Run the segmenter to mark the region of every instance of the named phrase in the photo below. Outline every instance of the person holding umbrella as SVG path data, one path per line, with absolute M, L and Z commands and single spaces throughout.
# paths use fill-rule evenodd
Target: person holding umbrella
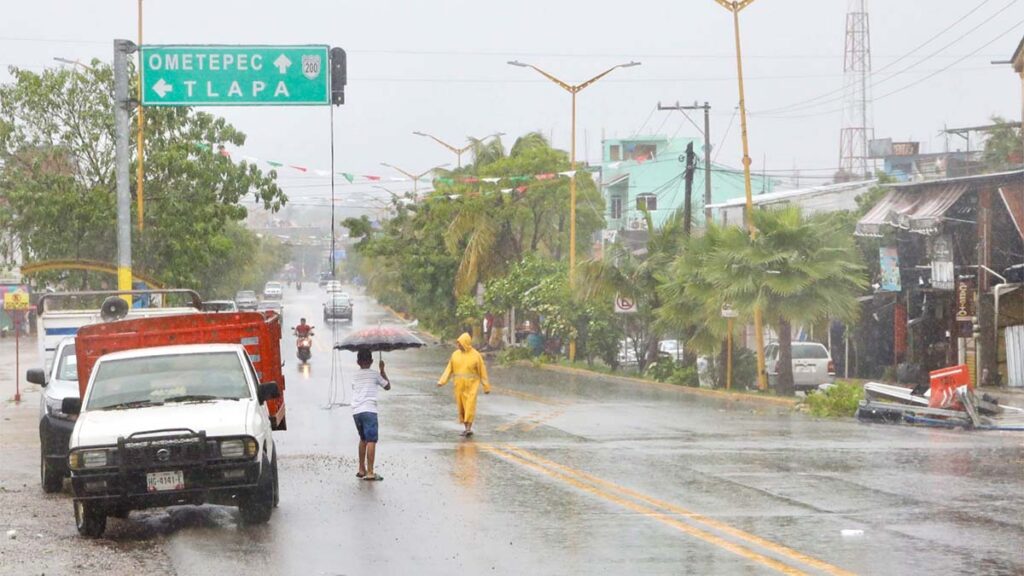
M 448 364 L 437 385 L 439 388 L 445 386 L 450 379 L 454 378 L 454 392 L 460 423 L 464 424 L 465 428 L 461 435 L 467 437 L 472 436 L 476 404 L 479 386 L 483 385 L 485 395 L 490 393 L 490 385 L 483 357 L 472 345 L 472 337 L 467 333 L 463 333 L 457 340 L 458 349 L 452 354 Z
M 373 354 L 369 349 L 362 349 L 357 352 L 357 363 L 359 368 L 352 380 L 354 395 L 352 403 L 353 417 L 360 439 L 358 452 L 359 458 L 359 469 L 356 476 L 364 480 L 373 481 L 384 479 L 374 471 L 375 447 L 378 440 L 377 387 L 382 388 L 386 391 L 391 389 L 391 383 L 386 374 L 383 359 L 379 363 L 379 374 L 372 370 Z

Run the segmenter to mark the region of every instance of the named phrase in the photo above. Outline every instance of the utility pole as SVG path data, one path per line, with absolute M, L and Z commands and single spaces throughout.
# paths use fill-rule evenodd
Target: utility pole
M 658 104 L 658 109 L 663 111 L 674 110 L 685 113 L 686 110 L 693 110 L 702 109 L 704 113 L 704 128 L 702 132 L 704 137 L 704 211 L 705 227 L 712 220 L 709 207 L 712 203 L 711 182 L 712 169 L 711 162 L 710 123 L 710 105 L 706 101 L 701 105 L 695 104 L 688 106 L 681 106 L 678 102 L 673 106 L 662 106 L 660 102 Z
M 119 291 L 131 291 L 132 285 L 131 227 L 130 217 L 131 203 L 129 167 L 129 141 L 130 125 L 129 112 L 133 103 L 129 95 L 128 66 L 128 55 L 135 52 L 137 47 L 130 41 L 117 38 L 114 42 L 114 103 L 116 143 L 115 148 L 116 187 L 117 201 L 117 247 L 118 251 L 117 274 Z M 131 306 L 132 298 L 129 294 L 122 296 Z
M 684 236 L 689 237 L 691 232 L 692 216 L 692 189 L 695 166 L 695 155 L 693 149 L 693 143 L 692 141 L 687 144 L 686 153 L 685 188 L 684 221 Z

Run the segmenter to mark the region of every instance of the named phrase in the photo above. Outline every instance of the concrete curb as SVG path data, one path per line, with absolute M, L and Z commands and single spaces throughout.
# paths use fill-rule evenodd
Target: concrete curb
M 762 395 L 739 392 L 733 392 L 668 384 L 634 377 L 606 374 L 583 369 L 556 365 L 544 364 L 536 367 L 532 362 L 524 361 L 519 361 L 514 364 L 530 367 L 534 367 L 545 370 L 581 376 L 602 377 L 629 383 L 650 386 L 665 390 L 675 391 L 680 393 L 719 399 L 746 402 L 768 404 L 775 406 L 784 406 L 793 408 L 799 403 L 798 399 Z

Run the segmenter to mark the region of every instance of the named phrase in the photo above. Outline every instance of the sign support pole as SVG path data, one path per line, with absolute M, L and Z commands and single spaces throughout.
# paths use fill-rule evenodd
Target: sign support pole
M 20 390 L 20 331 L 21 329 L 17 314 L 13 314 L 15 333 L 16 352 L 15 373 L 16 392 L 14 396 L 14 402 L 20 403 L 21 399 Z
M 129 167 L 129 136 L 130 128 L 129 109 L 131 105 L 129 94 L 127 61 L 128 55 L 136 50 L 135 44 L 127 40 L 117 39 L 114 43 L 114 102 L 115 124 L 115 164 L 117 199 L 117 239 L 118 265 L 117 274 L 119 291 L 130 291 L 132 287 L 131 228 L 130 216 L 131 202 Z M 122 297 L 131 305 L 131 295 L 126 295 Z

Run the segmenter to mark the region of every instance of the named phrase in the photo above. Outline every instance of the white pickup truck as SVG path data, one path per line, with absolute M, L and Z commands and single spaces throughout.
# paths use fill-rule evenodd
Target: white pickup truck
M 211 503 L 238 507 L 246 523 L 267 523 L 278 500 L 277 455 L 272 434 L 277 418 L 283 418 L 283 381 L 279 369 L 279 318 L 255 313 L 232 314 L 195 314 L 186 316 L 124 321 L 86 327 L 79 331 L 76 344 L 80 382 L 87 382 L 82 398 L 68 397 L 62 402 L 62 412 L 78 416 L 70 439 L 68 464 L 71 471 L 76 527 L 84 537 L 99 537 L 105 530 L 108 516 L 125 517 L 130 510 L 177 505 Z M 158 345 L 168 341 L 197 343 Z

